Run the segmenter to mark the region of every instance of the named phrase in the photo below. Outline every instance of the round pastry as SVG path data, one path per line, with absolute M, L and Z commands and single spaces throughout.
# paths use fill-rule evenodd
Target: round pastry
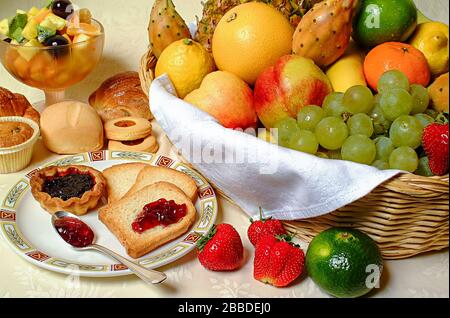
M 44 143 L 47 148 L 53 152 L 60 154 L 75 154 L 84 152 L 95 151 L 102 149 L 104 144 L 103 125 L 99 116 L 95 110 L 90 106 L 81 102 L 71 101 L 66 101 L 46 107 L 41 116 L 41 129 Z
M 40 204 L 42 208 L 52 214 L 58 211 L 67 211 L 79 215 L 85 214 L 91 209 L 95 208 L 106 190 L 106 180 L 100 172 L 90 167 L 79 165 L 72 165 L 68 166 L 52 166 L 44 168 L 33 174 L 30 182 L 32 195 Z
M 31 126 L 26 123 L 22 122 L 4 121 L 6 122 L 0 122 L 0 148 L 7 148 L 19 145 L 25 142 L 30 139 L 34 135 L 34 131 Z
M 154 136 L 151 135 L 143 139 L 139 139 L 134 141 L 120 141 L 110 140 L 108 144 L 108 149 L 110 150 L 120 151 L 141 152 L 157 153 L 159 146 Z
M 104 127 L 106 136 L 107 139 L 119 141 L 132 141 L 144 138 L 148 136 L 152 133 L 152 127 L 151 123 L 147 120 L 143 118 L 135 117 L 124 117 L 115 119 L 106 122 Z

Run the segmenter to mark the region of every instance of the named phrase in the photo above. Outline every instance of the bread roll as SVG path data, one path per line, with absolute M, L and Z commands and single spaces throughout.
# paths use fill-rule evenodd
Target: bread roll
M 53 152 L 60 154 L 74 154 L 91 151 L 96 151 L 103 148 L 104 140 L 103 126 L 100 118 L 96 111 L 89 105 L 75 101 L 65 101 L 47 107 L 41 115 L 41 130 L 45 146 Z

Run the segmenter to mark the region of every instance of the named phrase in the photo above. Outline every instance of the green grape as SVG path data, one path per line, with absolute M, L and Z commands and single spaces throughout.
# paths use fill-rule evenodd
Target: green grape
M 327 95 L 324 101 L 322 106 L 325 113 L 325 116 L 334 117 L 341 117 L 343 113 L 347 111 L 343 105 L 343 100 L 344 94 L 339 92 L 334 92 L 328 95 Z
M 318 106 L 314 105 L 310 105 L 302 108 L 298 113 L 297 118 L 298 126 L 302 129 L 313 131 L 315 131 L 314 130 L 316 126 L 324 116 L 324 112 L 322 108 Z
M 406 90 L 400 89 L 393 89 L 383 93 L 380 99 L 380 105 L 383 112 L 387 120 L 393 121 L 397 118 L 402 115 L 407 115 L 411 112 L 413 104 L 413 100 L 411 95 Z
M 419 160 L 416 152 L 413 148 L 403 146 L 396 149 L 391 153 L 389 160 L 389 164 L 391 169 L 396 169 L 411 172 L 411 173 L 417 170 L 419 164 Z
M 358 135 L 356 134 L 364 135 L 368 137 L 372 136 L 374 132 L 374 128 L 372 120 L 368 115 L 360 113 L 353 116 L 347 121 L 347 125 L 349 130 L 349 134 L 352 135 Z
M 336 150 L 340 148 L 348 136 L 348 130 L 347 126 L 342 119 L 335 117 L 326 117 L 320 121 L 315 130 L 315 134 L 320 145 L 324 148 L 328 150 Z
M 375 160 L 376 154 L 376 148 L 375 144 L 369 137 L 362 135 L 354 135 L 348 137 L 344 143 L 341 150 L 342 159 L 359 163 L 364 164 L 370 165 Z
M 289 148 L 299 151 L 311 154 L 316 154 L 319 146 L 318 142 L 314 133 L 308 130 L 299 130 L 291 136 L 289 143 Z
M 375 160 L 372 164 L 372 166 L 378 168 L 380 170 L 385 170 L 390 169 L 389 163 L 385 161 L 381 160 Z
M 370 112 L 373 107 L 373 102 L 374 98 L 372 92 L 368 87 L 360 85 L 356 85 L 348 89 L 345 93 L 343 99 L 343 105 L 349 112 L 353 114 L 364 113 L 366 114 Z
M 328 157 L 331 159 L 337 160 L 341 160 L 342 158 L 341 152 L 339 148 L 338 150 L 332 150 L 328 151 Z
M 370 111 L 369 115 L 372 119 L 374 128 L 374 131 L 375 135 L 382 135 L 387 133 L 388 132 L 391 125 L 391 121 L 387 120 L 379 103 L 375 103 L 375 105 L 371 112 Z M 378 94 L 375 98 L 376 99 L 378 98 L 379 100 L 382 96 Z
M 389 134 L 392 141 L 395 147 L 407 146 L 414 149 L 418 148 L 421 144 L 423 132 L 423 128 L 421 123 L 416 117 L 404 115 L 399 117 L 395 120 L 391 126 Z
M 409 89 L 409 80 L 407 76 L 403 73 L 400 71 L 396 70 L 392 70 L 384 73 L 380 78 L 377 84 L 377 89 L 379 93 L 383 93 L 394 88 L 396 88 L 403 89 L 408 91 Z
M 376 147 L 377 150 L 376 159 L 379 160 L 388 162 L 390 155 L 395 148 L 391 139 L 389 138 L 384 136 L 380 136 L 374 140 Z
M 418 113 L 420 114 L 415 114 L 414 117 L 418 119 L 420 122 L 423 128 L 424 128 L 430 124 L 434 123 L 435 121 L 432 117 L 424 113 Z
M 412 84 L 410 88 L 410 93 L 413 99 L 413 105 L 411 113 L 414 114 L 423 113 L 428 107 L 430 100 L 430 98 L 427 89 L 421 85 L 416 84 Z
M 317 151 L 316 156 L 323 159 L 329 159 L 328 155 L 326 153 L 322 152 L 318 152 Z
M 429 177 L 434 176 L 434 175 L 432 172 L 430 167 L 429 166 L 429 158 L 425 156 L 425 157 L 420 158 L 419 161 L 418 167 L 416 171 L 414 173 L 418 175 Z
M 280 145 L 284 147 L 288 147 L 290 138 L 293 134 L 299 130 L 298 126 L 297 125 L 297 121 L 293 118 L 289 117 L 278 121 L 275 125 L 274 129 L 275 128 L 277 129 L 278 137 L 278 141 Z

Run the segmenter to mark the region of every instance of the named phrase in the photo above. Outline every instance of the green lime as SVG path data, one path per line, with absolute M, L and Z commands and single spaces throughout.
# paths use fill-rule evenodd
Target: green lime
M 306 256 L 306 267 L 309 275 L 318 286 L 328 293 L 336 297 L 343 297 L 348 298 L 359 297 L 367 293 L 375 287 L 378 286 L 383 268 L 383 260 L 379 249 L 376 243 L 367 235 L 355 229 L 336 228 L 332 228 L 322 232 L 313 239 L 308 248 Z
M 404 42 L 412 35 L 417 25 L 417 8 L 412 0 L 363 0 L 359 11 L 354 20 L 353 31 L 353 37 L 358 44 L 364 47 L 373 47 L 385 42 L 393 41 Z

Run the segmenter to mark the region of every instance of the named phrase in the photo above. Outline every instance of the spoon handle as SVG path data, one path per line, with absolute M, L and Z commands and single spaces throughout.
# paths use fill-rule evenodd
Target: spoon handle
M 96 250 L 108 255 L 112 257 L 121 263 L 126 266 L 140 278 L 144 281 L 149 284 L 158 284 L 164 281 L 167 277 L 165 273 L 156 271 L 151 269 L 148 269 L 112 251 L 107 248 L 96 244 L 94 244 L 88 247 Z

